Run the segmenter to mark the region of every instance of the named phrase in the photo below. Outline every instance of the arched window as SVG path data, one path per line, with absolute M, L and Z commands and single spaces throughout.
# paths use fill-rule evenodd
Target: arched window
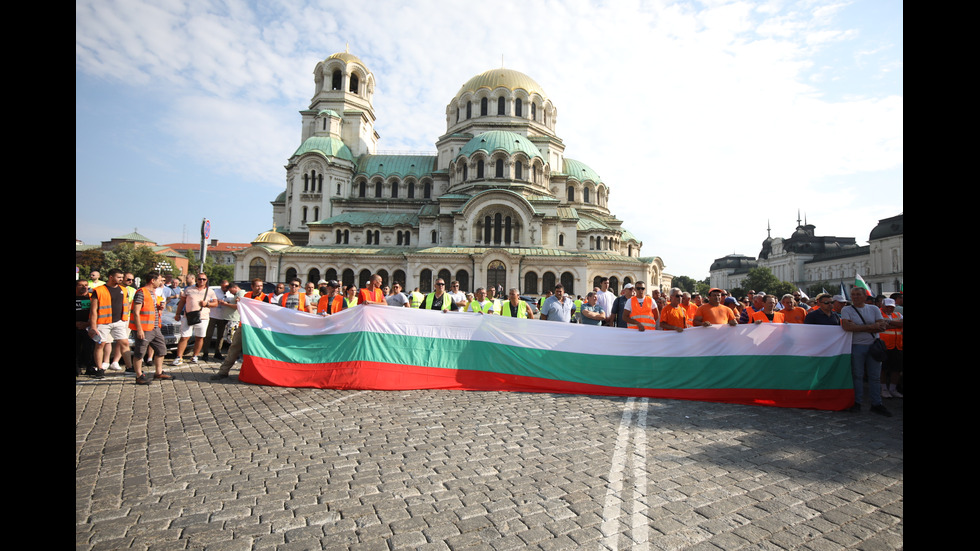
M 396 233 L 397 241 L 397 245 L 400 246 L 403 244 L 403 235 L 401 231 L 397 231 Z
M 376 245 L 380 244 L 380 231 L 375 229 L 374 234 L 374 242 Z
M 520 117 L 524 116 L 523 115 L 522 110 L 522 101 L 519 97 L 515 101 L 515 116 Z
M 339 69 L 332 72 L 332 79 L 331 90 L 342 90 L 342 74 Z
M 408 187 L 407 196 L 409 199 L 413 199 L 415 196 L 415 184 L 413 180 L 408 183 Z
M 309 191 L 309 174 L 305 174 L 303 175 L 304 183 L 304 190 L 302 191 L 306 192 Z
M 481 99 L 481 109 L 480 107 L 481 113 L 480 111 L 481 116 L 487 116 L 488 114 L 488 99 L 485 97 Z
M 369 269 L 363 269 L 359 272 L 358 283 L 359 288 L 365 288 L 370 279 L 372 274 Z
M 451 280 L 452 280 L 452 276 L 451 272 L 447 269 L 443 269 L 438 272 L 438 278 L 445 280 L 447 287 L 447 291 Z
M 309 208 L 304 206 L 303 208 L 302 206 L 302 224 L 305 224 L 307 220 L 308 209 Z
M 366 197 L 366 182 L 362 180 L 359 185 L 359 197 L 362 198 Z
M 536 113 L 536 103 L 532 103 L 531 106 L 531 116 L 532 120 L 536 121 L 537 120 Z
M 498 212 L 494 217 L 494 234 L 493 238 L 494 244 L 498 245 L 501 243 L 502 235 L 502 215 Z
M 559 246 L 564 246 L 564 234 L 561 234 L 560 233 L 558 242 Z
M 542 293 L 555 290 L 554 288 L 556 281 L 555 274 L 552 272 L 547 272 L 543 275 L 542 286 Z
M 484 162 L 482 159 L 477 161 L 477 174 L 476 178 L 479 179 L 483 179 L 484 177 Z
M 375 197 L 377 198 L 381 198 L 382 196 L 382 182 L 378 180 L 375 184 Z
M 623 281 L 624 285 L 633 283 L 633 282 L 632 278 L 628 277 L 624 277 L 624 279 Z
M 307 282 L 312 282 L 316 285 L 319 281 L 321 279 L 320 275 L 320 271 L 316 268 L 312 268 L 308 273 Z
M 460 114 L 461 112 L 459 107 L 457 107 L 456 118 L 456 122 L 458 123 L 460 119 Z
M 350 286 L 354 285 L 355 281 L 355 275 L 352 269 L 346 269 L 343 271 L 342 284 L 345 286 Z
M 597 276 L 594 277 L 593 283 L 593 287 L 600 287 L 600 285 L 602 277 L 597 275 Z
M 501 96 L 501 97 L 498 98 L 497 105 L 497 115 L 504 115 L 505 113 L 505 98 Z
M 349 244 L 349 238 L 350 234 L 349 230 L 344 230 L 343 240 L 343 244 Z
M 564 272 L 561 276 L 560 280 L 566 294 L 574 297 L 574 277 L 572 273 L 568 272 Z
M 402 285 L 403 290 L 406 282 L 405 272 L 401 270 L 397 270 L 391 275 L 391 280 L 392 286 L 394 283 L 398 283 Z M 404 290 L 409 291 L 408 288 Z
M 324 277 L 327 281 L 337 280 L 338 278 L 336 269 L 332 268 L 330 268 L 325 272 Z
M 628 248 L 628 256 L 632 257 L 632 245 L 629 245 Z
M 373 232 L 369 230 L 367 231 L 366 232 L 366 244 L 368 245 L 372 245 L 373 236 Z
M 570 202 L 574 202 L 575 195 L 573 186 L 569 185 L 567 188 L 567 201 Z
M 350 83 L 349 90 L 351 93 L 358 94 L 358 88 L 359 80 L 356 74 L 352 74 L 350 77 Z
M 314 207 L 314 211 L 313 220 L 314 222 L 319 220 L 319 207 Z
M 392 182 L 391 187 L 391 197 L 394 198 L 398 198 L 398 193 L 399 183 L 397 180 Z
M 297 278 L 297 270 L 294 268 L 288 268 L 286 271 L 286 280 L 285 280 L 287 283 Z
M 470 292 L 469 283 L 469 273 L 465 270 L 459 270 L 456 274 L 455 278 L 460 284 L 460 292 Z
M 589 239 L 589 248 L 590 250 L 594 250 L 595 248 L 595 238 L 594 236 L 590 236 Z
M 249 273 L 248 277 L 250 280 L 256 278 L 266 279 L 266 262 L 261 258 L 255 258 L 249 262 Z
M 387 271 L 383 269 L 378 271 L 378 275 L 380 275 L 382 279 L 382 284 L 384 285 L 386 284 L 390 286 L 391 282 Z
M 466 119 L 470 119 L 472 115 L 472 103 L 468 101 L 466 105 Z
M 322 193 L 322 191 L 323 175 L 321 174 L 317 176 L 317 190 L 315 190 L 319 193 Z
M 590 190 L 587 186 L 583 191 L 583 202 L 588 203 L 590 202 Z
M 423 192 L 423 198 L 426 199 L 430 199 L 431 197 L 431 184 L 430 182 L 426 182 L 424 183 Z
M 530 294 L 538 294 L 538 278 L 536 272 L 526 272 L 524 280 L 524 287 L 523 292 Z
M 427 293 L 432 292 L 432 271 L 428 269 L 424 269 L 420 272 L 419 281 L 419 286 L 420 292 Z
M 491 241 L 492 237 L 492 218 L 488 215 L 484 217 L 483 240 L 483 245 L 489 245 Z
M 410 243 L 411 231 L 405 231 L 404 234 L 404 245 L 409 247 Z
M 467 181 L 468 175 L 468 167 L 466 162 L 464 160 L 464 163 L 462 169 L 462 181 L 465 183 Z
M 516 162 L 515 165 L 515 179 L 518 180 L 522 180 L 523 178 L 523 166 L 521 162 Z
M 511 244 L 512 236 L 512 229 L 511 216 L 506 216 L 504 222 L 504 226 L 505 224 L 504 231 L 505 235 L 504 236 L 504 243 L 508 245 Z
M 504 163 L 503 159 L 497 159 L 495 163 L 495 178 L 504 178 Z
M 437 234 L 436 230 L 432 230 L 431 233 L 431 242 L 432 244 L 436 244 L 437 242 Z
M 336 231 L 336 244 L 341 244 L 342 240 L 342 232 L 339 228 Z
M 615 295 L 619 295 L 619 279 L 615 276 L 610 276 L 609 281 L 609 291 Z

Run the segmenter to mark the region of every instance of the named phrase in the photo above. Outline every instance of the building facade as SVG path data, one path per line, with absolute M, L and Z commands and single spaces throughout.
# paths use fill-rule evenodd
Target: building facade
M 394 281 L 429 292 L 436 277 L 459 280 L 464 291 L 495 284 L 539 295 L 561 281 L 567 291 L 584 295 L 601 275 L 615 278 L 613 288 L 639 279 L 659 286 L 666 282 L 660 257 L 640 255 L 643 244 L 607 209 L 611 188 L 589 165 L 564 157 L 565 144 L 555 131 L 558 111 L 541 86 L 528 76 L 510 69 L 494 69 L 473 77 L 462 86 L 445 108 L 446 132 L 436 140 L 434 155 L 378 155 L 373 103 L 375 76 L 361 60 L 349 53 L 337 53 L 318 63 L 314 71 L 315 91 L 308 109 L 301 111 L 301 144 L 286 163 L 286 188 L 272 203 L 275 228 L 259 236 L 249 248 L 237 253 L 236 280 L 262 277 L 268 281 L 336 279 L 363 287 L 371 273 L 380 273 L 387 284 Z
M 710 269 L 711 286 L 726 288 L 740 287 L 751 268 L 768 267 L 778 279 L 790 282 L 802 288 L 823 282 L 843 283 L 849 288 L 853 285 L 856 275 L 860 275 L 876 294 L 902 290 L 904 281 L 904 247 L 903 243 L 904 214 L 880 220 L 869 235 L 869 245 L 860 246 L 853 237 L 817 236 L 814 225 L 799 221 L 796 231 L 788 238 L 772 238 L 770 234 L 763 242 L 758 258 L 735 254 L 716 259 Z

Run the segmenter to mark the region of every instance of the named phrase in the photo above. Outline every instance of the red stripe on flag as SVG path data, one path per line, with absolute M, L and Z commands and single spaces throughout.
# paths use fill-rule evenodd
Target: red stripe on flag
M 852 389 L 831 389 L 809 390 L 715 388 L 693 389 L 664 389 L 615 387 L 473 370 L 459 370 L 362 361 L 315 364 L 298 364 L 245 355 L 239 378 L 242 382 L 270 386 L 368 390 L 409 390 L 428 389 L 535 392 L 645 397 L 826 410 L 842 410 L 851 406 L 854 400 Z

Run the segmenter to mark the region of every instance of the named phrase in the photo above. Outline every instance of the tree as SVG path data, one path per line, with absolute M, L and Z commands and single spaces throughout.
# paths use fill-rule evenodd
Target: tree
M 234 273 L 234 265 L 216 264 L 213 256 L 208 256 L 205 261 L 204 268 L 204 272 L 208 274 L 210 281 L 219 282 L 223 280 L 233 281 Z M 195 251 L 189 250 L 186 255 L 189 261 L 189 272 L 196 273 L 200 267 L 200 263 L 196 256 Z
M 79 269 L 82 279 L 86 278 L 93 270 L 102 272 L 104 277 L 103 268 L 106 262 L 105 253 L 100 249 L 91 249 L 79 253 L 76 257 L 76 265 Z
M 697 281 L 690 277 L 681 275 L 673 278 L 672 282 L 673 286 L 677 287 L 687 292 L 693 293 L 697 291 Z
M 794 284 L 780 280 L 774 276 L 769 268 L 761 267 L 750 269 L 747 276 L 742 283 L 743 289 L 765 292 L 767 294 L 773 294 L 779 297 L 785 294 L 790 294 L 797 289 Z
M 117 268 L 143 278 L 148 271 L 153 270 L 163 273 L 176 273 L 176 267 L 165 257 L 154 252 L 152 248 L 143 245 L 137 246 L 131 243 L 122 243 L 112 250 L 105 253 L 104 269 Z

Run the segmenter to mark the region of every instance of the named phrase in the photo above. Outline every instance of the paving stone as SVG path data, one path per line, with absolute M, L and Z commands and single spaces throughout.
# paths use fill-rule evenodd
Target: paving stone
M 636 450 L 636 414 L 626 443 L 618 437 L 627 398 L 521 393 L 434 391 L 382 392 L 294 389 L 208 382 L 213 366 L 182 367 L 180 379 L 145 392 L 117 376 L 76 386 L 76 549 L 491 549 L 571 549 L 603 547 L 603 527 L 616 526 L 612 535 L 621 547 L 634 546 L 644 527 L 649 547 L 656 549 L 837 549 L 844 547 L 874 550 L 903 548 L 903 478 L 902 403 L 896 403 L 892 420 L 811 411 L 665 400 L 648 400 L 643 455 Z M 619 477 L 622 490 L 607 499 L 611 476 Z M 612 459 L 618 444 L 623 462 L 613 469 Z

